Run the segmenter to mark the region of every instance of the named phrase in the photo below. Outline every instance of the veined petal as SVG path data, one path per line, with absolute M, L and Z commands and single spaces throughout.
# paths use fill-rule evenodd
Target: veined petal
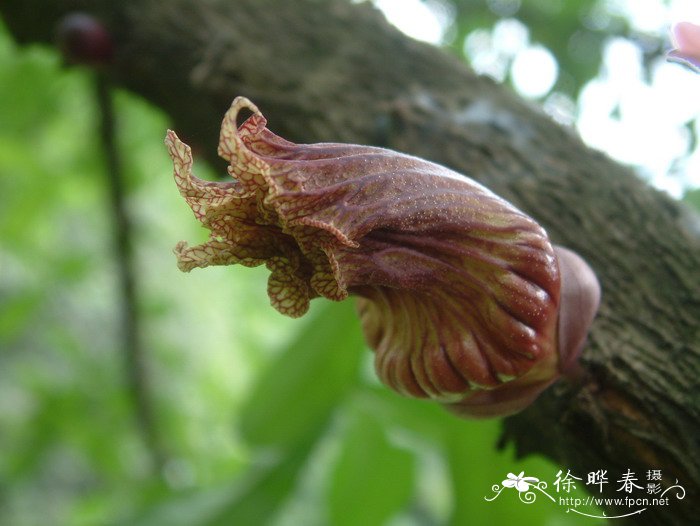
M 359 296 L 358 307 L 367 341 L 376 353 L 376 370 L 382 381 L 402 394 L 438 400 L 459 413 L 490 414 L 481 407 L 496 404 L 500 413 L 520 408 L 514 399 L 532 398 L 557 376 L 557 320 L 560 292 L 558 260 L 544 230 L 532 219 L 478 183 L 437 164 L 382 148 L 330 143 L 306 145 L 289 142 L 268 131 L 265 118 L 249 100 L 238 97 L 223 120 L 218 153 L 229 162 L 230 183 L 205 182 L 193 176 L 190 149 L 169 130 L 166 142 L 173 160 L 176 184 L 198 219 L 211 233 L 209 242 L 192 248 L 181 242 L 176 248 L 179 267 L 186 272 L 196 267 L 239 263 L 249 266 L 264 264 L 271 270 L 268 290 L 273 306 L 287 316 L 301 316 L 308 308 L 309 299 L 319 296 L 342 301 L 349 293 Z M 237 128 L 237 115 L 244 107 L 254 113 Z

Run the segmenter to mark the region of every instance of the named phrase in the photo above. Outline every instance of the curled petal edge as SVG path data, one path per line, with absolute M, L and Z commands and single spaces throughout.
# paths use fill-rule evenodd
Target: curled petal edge
M 339 302 L 350 294 L 358 296 L 358 309 L 367 341 L 375 352 L 376 371 L 383 382 L 404 395 L 437 400 L 454 412 L 467 416 L 497 416 L 521 410 L 572 364 L 580 349 L 600 296 L 594 274 L 574 252 L 552 246 L 544 230 L 534 220 L 475 181 L 428 161 L 380 148 L 332 143 L 301 145 L 284 140 L 267 129 L 265 119 L 257 107 L 245 98 L 237 97 L 223 120 L 218 152 L 229 164 L 230 182 L 206 182 L 192 175 L 192 151 L 169 130 L 165 141 L 173 161 L 176 185 L 198 220 L 210 231 L 209 241 L 191 248 L 183 241 L 174 248 L 182 271 L 214 265 L 266 265 L 270 272 L 268 294 L 275 309 L 293 318 L 305 314 L 311 299 L 322 296 Z M 237 127 L 238 113 L 245 108 L 253 114 Z M 585 267 L 591 275 L 578 273 Z

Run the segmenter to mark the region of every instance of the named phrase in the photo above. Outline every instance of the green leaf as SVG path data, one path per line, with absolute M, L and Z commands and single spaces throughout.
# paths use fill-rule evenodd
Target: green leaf
M 353 301 L 338 303 L 321 303 L 298 337 L 278 356 L 260 376 L 241 412 L 240 429 L 243 436 L 251 445 L 288 447 L 306 439 L 322 427 L 346 393 L 358 382 L 360 358 L 365 349 Z
M 515 468 L 506 467 L 501 456 L 494 451 L 501 422 L 495 420 L 483 421 L 462 421 L 455 418 L 451 423 L 450 432 L 446 434 L 446 458 L 452 481 L 454 504 L 450 525 L 456 526 L 469 523 L 484 524 L 499 524 L 508 519 L 514 519 L 509 513 L 521 511 L 510 503 L 506 505 L 499 502 L 486 502 L 484 496 L 492 497 L 491 486 L 502 481 L 507 473 Z M 524 510 L 526 514 L 530 510 Z
M 310 442 L 297 446 L 278 461 L 266 466 L 254 466 L 244 475 L 232 483 L 173 498 L 150 509 L 140 516 L 118 523 L 125 526 L 212 526 L 247 525 L 263 525 L 269 522 L 294 488 L 298 472 L 304 464 L 314 442 Z
M 433 400 L 423 400 L 402 396 L 384 386 L 367 386 L 355 395 L 355 400 L 378 420 L 389 426 L 401 428 L 422 437 L 428 441 L 437 443 L 442 441 L 445 430 L 446 422 L 456 418 Z
M 412 454 L 391 444 L 387 438 L 383 427 L 373 418 L 365 414 L 358 414 L 351 420 L 332 478 L 329 491 L 329 503 L 330 523 L 336 526 L 364 526 L 381 525 L 403 508 L 409 500 L 414 490 L 415 462 Z
M 44 295 L 38 290 L 25 291 L 24 294 L 19 294 L 5 295 L 0 289 L 0 301 L 2 304 L 2 314 L 0 317 L 0 342 L 6 345 L 25 331 L 34 318 L 36 312 L 41 305 Z
M 248 486 L 233 499 L 208 522 L 206 526 L 253 525 L 259 525 L 266 524 L 277 512 L 295 487 L 298 474 L 305 463 L 315 440 L 308 443 L 300 445 L 291 451 L 272 469 L 265 471 L 259 476 L 259 468 L 251 469 L 250 473 L 254 478 L 253 483 Z

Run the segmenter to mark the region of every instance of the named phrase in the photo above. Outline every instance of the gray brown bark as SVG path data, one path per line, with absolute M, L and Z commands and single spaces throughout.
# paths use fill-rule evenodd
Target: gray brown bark
M 299 142 L 341 141 L 385 146 L 440 162 L 477 179 L 533 216 L 546 228 L 555 242 L 578 251 L 596 271 L 603 289 L 602 305 L 581 360 L 584 371 L 576 383 L 559 382 L 526 411 L 505 421 L 504 440 L 514 442 L 519 454 L 541 453 L 579 474 L 603 468 L 614 474 L 631 469 L 641 478 L 650 469 L 662 469 L 666 484 L 676 480 L 687 489 L 687 497 L 664 508 L 652 507 L 634 519 L 635 524 L 692 524 L 700 514 L 700 241 L 693 217 L 678 203 L 645 185 L 627 169 L 584 146 L 575 134 L 552 122 L 538 110 L 489 80 L 477 76 L 455 57 L 399 34 L 370 6 L 337 1 L 239 0 L 235 1 L 155 0 L 135 1 L 7 0 L 0 7 L 6 22 L 19 42 L 50 42 L 57 18 L 80 6 L 102 18 L 115 38 L 117 57 L 107 73 L 119 84 L 142 95 L 168 112 L 187 142 L 200 144 L 213 162 L 220 119 L 235 95 L 245 95 L 257 103 L 278 135 Z M 619 484 L 611 483 L 611 495 Z

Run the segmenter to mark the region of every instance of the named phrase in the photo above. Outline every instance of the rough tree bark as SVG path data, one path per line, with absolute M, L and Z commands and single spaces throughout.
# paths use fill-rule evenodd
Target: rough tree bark
M 459 60 L 431 46 L 410 40 L 391 27 L 372 7 L 341 1 L 232 0 L 199 2 L 195 0 L 5 0 L 0 10 L 18 42 L 50 42 L 59 16 L 79 8 L 101 17 L 116 40 L 116 60 L 108 72 L 115 82 L 142 95 L 168 112 L 187 141 L 199 144 L 214 163 L 220 119 L 235 95 L 247 95 L 263 110 L 276 134 L 298 142 L 341 141 L 385 146 L 434 160 L 474 177 L 533 216 L 546 227 L 555 242 L 579 251 L 597 272 L 604 290 L 601 309 L 582 357 L 584 373 L 577 384 L 559 382 L 526 411 L 505 421 L 504 440 L 514 442 L 520 454 L 539 452 L 580 474 L 603 467 L 616 474 L 631 469 L 642 478 L 648 469 L 662 469 L 666 483 L 677 479 L 687 490 L 686 500 L 673 502 L 666 508 L 652 507 L 634 518 L 635 524 L 691 524 L 700 514 L 700 230 L 696 219 L 678 203 L 647 186 L 626 169 L 584 146 L 574 133 L 555 124 L 540 111 L 489 80 L 475 75 Z M 611 496 L 619 484 L 608 484 Z

